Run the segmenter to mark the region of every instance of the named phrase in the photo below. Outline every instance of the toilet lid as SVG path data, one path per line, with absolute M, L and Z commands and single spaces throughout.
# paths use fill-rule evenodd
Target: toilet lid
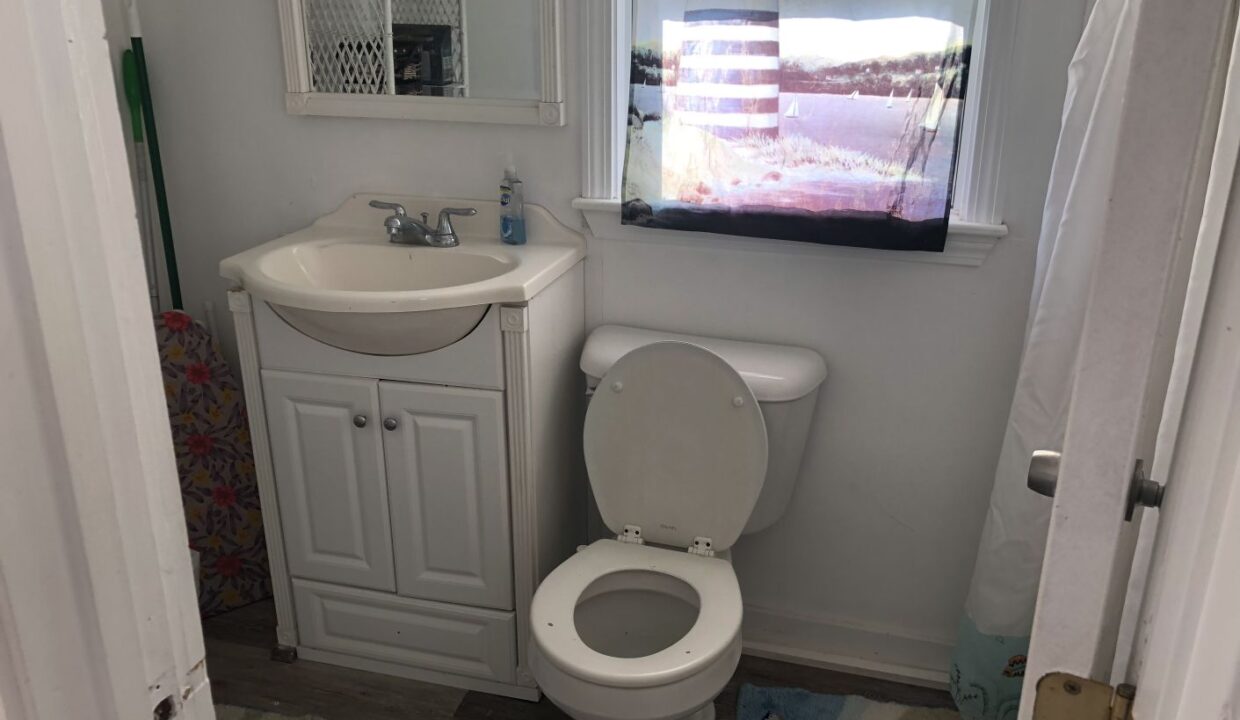
M 597 505 L 607 526 L 619 536 L 627 525 L 639 526 L 646 542 L 689 548 L 696 537 L 710 538 L 713 551 L 726 550 L 739 537 L 754 507 L 766 476 L 767 438 L 761 410 L 746 383 L 730 365 L 709 350 L 684 342 L 660 342 L 637 348 L 619 359 L 603 377 L 590 403 L 584 426 L 585 460 Z

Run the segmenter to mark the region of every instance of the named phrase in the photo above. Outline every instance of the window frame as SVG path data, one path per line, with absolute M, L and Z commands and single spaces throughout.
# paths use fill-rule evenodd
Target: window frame
M 1007 92 L 1016 35 L 1017 0 L 979 0 L 973 32 L 973 61 L 970 72 L 947 247 L 943 253 L 870 251 L 912 260 L 979 266 L 1008 228 L 1002 221 L 1001 155 L 1006 121 Z M 583 156 L 581 197 L 572 204 L 584 213 L 595 234 L 629 234 L 640 231 L 630 228 L 617 232 L 627 119 L 631 0 L 587 0 L 580 14 L 580 36 L 585 55 L 583 91 Z

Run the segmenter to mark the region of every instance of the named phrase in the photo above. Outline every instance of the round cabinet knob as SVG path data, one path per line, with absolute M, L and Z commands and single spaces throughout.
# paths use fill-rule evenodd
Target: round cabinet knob
M 367 426 L 368 418 L 364 415 L 359 414 L 353 417 L 353 424 L 358 428 L 363 428 Z
M 394 417 L 389 417 L 384 419 L 383 423 L 384 429 L 391 431 L 396 430 L 399 424 L 398 420 Z

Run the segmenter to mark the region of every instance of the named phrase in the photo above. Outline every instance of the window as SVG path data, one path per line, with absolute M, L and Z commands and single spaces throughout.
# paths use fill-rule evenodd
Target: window
M 973 22 L 972 61 L 968 79 L 968 96 L 960 137 L 960 151 L 954 178 L 956 184 L 950 233 L 967 244 L 990 243 L 1006 232 L 995 204 L 999 144 L 1002 137 L 1001 89 L 1013 33 L 1014 8 L 1011 0 L 978 0 Z M 633 10 L 630 0 L 611 0 L 603 4 L 589 3 L 584 14 L 585 46 L 589 55 L 583 198 L 577 205 L 588 213 L 618 210 L 629 112 L 632 33 L 642 34 L 644 28 L 632 26 Z M 926 106 L 934 103 L 932 90 L 918 88 L 912 75 L 894 67 L 857 67 L 860 73 L 874 73 L 874 87 L 860 86 L 867 100 L 848 104 L 849 93 L 825 97 L 804 94 L 799 103 L 796 94 L 788 92 L 789 69 L 798 69 L 787 58 L 797 54 L 795 29 L 790 34 L 786 21 L 781 27 L 781 37 L 790 51 L 781 52 L 783 98 L 764 101 L 777 106 L 778 123 L 793 123 L 807 112 L 806 104 L 833 103 L 842 108 L 867 106 L 893 108 L 892 116 L 920 93 Z M 951 1 L 929 3 L 922 0 L 888 0 L 870 6 L 951 6 Z M 839 77 L 791 77 L 804 83 L 841 81 Z M 807 49 L 815 47 L 808 39 L 808 32 L 819 33 L 825 28 L 806 22 Z M 820 0 L 783 0 L 781 7 L 811 4 Z M 772 59 L 745 58 L 744 63 L 768 62 Z M 973 255 L 990 248 L 971 247 Z M 736 122 L 741 118 L 725 117 L 722 122 Z M 658 119 L 647 107 L 646 117 Z M 661 0 L 636 0 L 642 3 L 657 3 Z M 771 123 L 764 115 L 755 121 Z

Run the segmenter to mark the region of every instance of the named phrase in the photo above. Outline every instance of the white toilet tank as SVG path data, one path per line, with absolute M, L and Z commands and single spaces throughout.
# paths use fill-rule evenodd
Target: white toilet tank
M 728 362 L 744 379 L 759 402 L 768 437 L 768 468 L 761 493 L 744 531 L 749 534 L 767 528 L 782 516 L 790 500 L 798 477 L 819 388 L 826 376 L 826 367 L 822 357 L 812 350 L 792 346 L 755 343 L 663 332 L 616 325 L 605 325 L 598 328 L 589 336 L 582 354 L 581 367 L 588 379 L 588 388 L 593 389 L 615 362 L 633 349 L 656 342 L 677 341 L 691 343 L 710 350 Z

